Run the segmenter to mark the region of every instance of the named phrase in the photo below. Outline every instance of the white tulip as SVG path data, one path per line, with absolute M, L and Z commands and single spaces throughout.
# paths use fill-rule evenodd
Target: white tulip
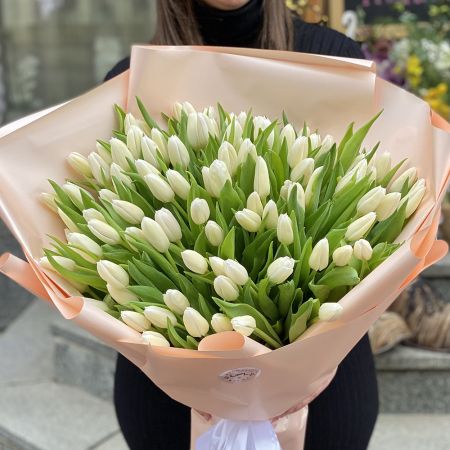
M 210 170 L 209 167 L 202 167 L 202 175 L 204 187 L 210 195 L 215 196 L 215 193 L 213 192 L 213 188 L 211 180 Z
M 141 228 L 147 241 L 155 248 L 158 252 L 163 253 L 167 252 L 170 246 L 170 242 L 166 234 L 161 226 L 154 220 L 145 216 L 141 223 Z
M 80 231 L 77 225 L 73 222 L 71 218 L 59 208 L 58 207 L 57 212 L 59 216 L 66 226 L 71 232 L 78 232 Z
M 371 245 L 367 240 L 363 239 L 359 239 L 359 240 L 355 242 L 354 246 L 354 250 L 353 250 L 355 258 L 366 261 L 370 260 L 372 256 L 373 252 Z
M 132 238 L 141 241 L 146 241 L 145 236 L 143 232 L 140 228 L 134 227 L 127 227 L 124 232 L 126 238 Z M 131 240 L 132 239 L 127 239 L 127 241 Z
M 338 303 L 332 303 L 328 302 L 322 304 L 319 309 L 319 320 L 324 321 L 332 321 L 337 319 L 341 316 L 343 311 L 343 307 Z
M 315 160 L 312 158 L 306 158 L 301 161 L 293 168 L 291 172 L 290 179 L 295 182 L 298 181 L 302 181 L 303 185 L 307 185 L 308 182 L 314 170 L 315 164 Z
M 137 301 L 139 300 L 138 296 L 133 293 L 126 288 L 119 288 L 113 285 L 107 284 L 107 288 L 108 292 L 114 300 L 118 303 L 122 305 L 124 305 L 130 302 Z
M 285 180 L 280 190 L 280 197 L 287 201 L 288 199 L 289 190 L 293 184 L 294 183 L 290 180 Z
M 416 181 L 417 177 L 417 167 L 413 167 L 408 169 L 395 179 L 391 184 L 389 190 L 391 192 L 401 192 L 402 188 L 406 181 L 407 183 L 408 181 L 408 187 L 409 187 Z
M 193 105 L 189 102 L 188 101 L 184 101 L 182 104 L 183 111 L 189 116 L 189 114 L 197 112 Z
M 55 262 L 61 266 L 65 269 L 72 272 L 75 271 L 76 265 L 76 263 L 72 260 L 66 257 L 59 256 L 57 255 L 53 255 L 52 257 L 55 261 Z M 41 267 L 47 270 L 55 271 L 56 270 L 49 261 L 50 260 L 46 257 L 42 257 L 39 261 Z
M 101 246 L 92 239 L 84 234 L 78 233 L 69 233 L 67 236 L 68 243 L 83 252 L 81 256 L 86 257 L 84 258 L 91 262 L 96 263 L 98 258 L 102 258 L 103 252 Z M 88 256 L 85 252 L 93 255 L 93 257 L 88 257 Z M 95 257 L 96 259 L 92 258 Z
M 188 198 L 189 192 L 191 187 L 189 183 L 180 173 L 175 170 L 169 169 L 165 174 L 168 182 L 175 194 L 182 199 L 185 200 Z
M 139 175 L 143 178 L 147 175 L 152 174 L 159 176 L 160 176 L 160 171 L 150 163 L 144 160 L 138 159 L 135 163 L 136 168 Z
M 209 263 L 213 272 L 216 276 L 223 275 L 225 275 L 224 262 L 225 261 L 221 258 L 216 256 L 211 256 L 213 257 L 209 257 Z
M 91 232 L 101 241 L 107 244 L 113 245 L 120 244 L 121 240 L 119 233 L 110 225 L 102 221 L 95 219 L 93 219 L 88 222 L 88 226 Z
M 245 267 L 236 261 L 231 259 L 226 259 L 223 266 L 225 275 L 237 284 L 242 286 L 246 284 L 249 279 L 248 273 Z
M 163 307 L 157 306 L 147 306 L 144 310 L 145 317 L 149 320 L 151 324 L 159 328 L 167 329 L 167 321 L 169 320 L 172 325 L 176 325 L 177 321 L 176 317 L 172 312 L 167 309 Z
M 84 207 L 81 191 L 83 190 L 84 193 L 91 198 L 93 197 L 87 192 L 87 191 L 72 183 L 66 183 L 61 187 L 68 196 L 75 206 L 81 210 L 85 208 Z
M 245 163 L 246 159 L 249 154 L 255 162 L 257 158 L 257 156 L 256 147 L 252 141 L 248 138 L 244 139 L 239 148 L 238 155 L 238 163 L 239 165 Z
M 242 142 L 242 138 L 243 130 L 240 124 L 236 119 L 236 117 L 234 117 L 234 138 L 232 142 L 231 142 L 233 146 L 237 148 L 241 143 Z M 229 141 L 230 141 L 232 126 L 232 121 L 227 127 L 226 132 L 225 130 L 224 138 Z
M 270 193 L 270 182 L 268 169 L 267 164 L 263 157 L 258 156 L 256 163 L 255 171 L 254 184 L 254 189 L 259 195 L 261 199 L 265 199 Z
M 147 318 L 143 314 L 133 311 L 121 311 L 121 318 L 124 323 L 135 330 L 139 332 L 143 332 L 147 330 L 151 325 Z
M 233 328 L 231 324 L 231 320 L 224 314 L 220 313 L 217 313 L 212 316 L 211 322 L 211 326 L 216 333 L 218 333 L 227 331 L 231 331 L 234 329 Z
M 269 200 L 266 204 L 263 211 L 262 218 L 267 229 L 273 229 L 277 228 L 278 222 L 278 212 L 276 204 L 273 200 Z
M 83 217 L 86 221 L 87 222 L 93 219 L 96 219 L 101 221 L 106 222 L 106 220 L 101 212 L 93 208 L 88 208 L 90 209 L 87 209 L 82 212 L 83 216 Z
M 127 222 L 131 224 L 140 224 L 145 215 L 144 211 L 139 207 L 129 202 L 122 200 L 112 200 L 112 206 L 116 213 L 123 219 Z
M 226 141 L 221 144 L 218 150 L 218 159 L 224 162 L 227 168 L 230 175 L 233 177 L 238 167 L 238 157 L 235 149 L 233 145 Z
M 287 159 L 289 165 L 292 169 L 296 166 L 308 156 L 308 138 L 304 136 L 299 136 L 294 142 L 291 148 L 289 149 Z
M 210 188 L 212 192 L 211 193 L 207 187 L 207 189 L 214 197 L 218 198 L 224 186 L 228 180 L 232 180 L 230 174 L 226 165 L 223 161 L 217 159 L 213 162 L 209 168 L 209 182 Z M 206 180 L 205 182 L 205 188 L 206 186 Z
M 334 137 L 330 135 L 326 135 L 324 139 L 322 140 L 320 149 L 316 156 L 316 158 L 317 158 L 330 151 L 333 146 L 335 142 L 335 141 Z
M 223 275 L 220 275 L 214 279 L 214 289 L 217 294 L 222 298 L 227 301 L 231 302 L 236 300 L 239 296 L 239 289 L 236 283 L 228 277 Z
M 57 212 L 58 208 L 57 204 L 56 203 L 56 198 L 55 194 L 47 193 L 41 193 L 39 197 L 41 202 L 48 208 L 53 212 Z
M 170 347 L 170 344 L 168 340 L 160 333 L 153 331 L 146 331 L 142 333 L 142 338 L 144 342 L 153 346 L 160 347 Z
M 208 130 L 210 135 L 217 137 L 219 136 L 219 127 L 217 121 L 213 118 L 206 116 L 205 118 L 208 126 Z
M 119 265 L 107 260 L 101 260 L 97 262 L 97 271 L 100 277 L 107 283 L 115 287 L 120 288 L 126 288 L 129 284 L 129 276 L 126 270 Z
M 116 138 L 112 138 L 110 141 L 111 149 L 111 154 L 113 162 L 114 163 L 120 166 L 123 170 L 128 171 L 130 170 L 130 166 L 128 160 L 134 161 L 134 157 L 124 142 Z
M 199 338 L 207 335 L 209 330 L 209 323 L 196 309 L 189 307 L 185 309 L 183 316 L 183 322 L 185 327 L 187 331 L 191 336 Z
M 297 189 L 297 202 L 299 206 L 303 209 L 305 209 L 306 198 L 304 189 L 300 183 L 294 182 L 296 183 L 291 183 L 288 188 L 287 196 L 289 196 L 286 198 L 289 198 L 294 187 L 298 188 Z
M 279 217 L 277 227 L 277 235 L 278 241 L 282 244 L 289 246 L 294 242 L 294 237 L 293 230 L 292 221 L 287 214 L 281 214 Z
M 153 174 L 149 174 L 143 177 L 147 185 L 154 196 L 154 197 L 164 203 L 169 203 L 174 201 L 175 194 L 168 182 L 161 177 L 157 175 Z
M 163 300 L 167 307 L 172 311 L 177 314 L 182 315 L 184 312 L 190 305 L 189 301 L 183 293 L 175 289 L 168 289 L 163 296 Z
M 296 139 L 296 133 L 292 125 L 288 123 L 289 124 L 285 125 L 281 131 L 280 136 L 280 140 L 282 144 L 284 139 L 286 141 L 288 151 L 293 146 L 294 142 Z
M 90 298 L 84 297 L 84 301 L 89 304 L 92 305 L 101 310 L 107 312 L 109 311 L 109 308 L 105 302 L 103 301 L 98 300 Z
M 376 220 L 376 213 L 371 212 L 356 220 L 348 226 L 345 236 L 345 239 L 349 241 L 356 241 L 364 237 L 364 236 L 370 229 Z
M 206 223 L 205 228 L 205 233 L 207 238 L 211 245 L 217 247 L 223 242 L 225 235 L 224 237 L 224 233 L 223 229 L 214 221 L 210 220 Z
M 132 155 L 134 159 L 139 159 L 141 155 L 141 145 L 142 139 L 144 135 L 143 131 L 137 126 L 134 125 L 129 128 L 127 135 L 127 141 L 126 145 Z
M 194 150 L 199 150 L 206 147 L 209 141 L 209 137 L 208 118 L 202 113 L 193 112 L 188 115 L 187 128 L 187 138 L 189 143 Z
M 376 170 L 376 181 L 379 182 L 385 177 L 391 168 L 391 154 L 387 152 L 384 152 L 380 157 L 376 158 L 374 162 L 374 166 Z
M 309 135 L 310 143 L 311 141 L 311 146 L 312 150 L 317 149 L 321 144 L 321 138 L 319 134 L 315 133 Z
M 257 192 L 252 192 L 249 196 L 247 200 L 247 209 L 249 209 L 261 216 L 263 215 L 264 208 L 259 195 Z
M 286 257 L 280 257 L 273 261 L 269 266 L 267 270 L 267 277 L 271 283 L 278 285 L 284 283 L 292 274 L 294 270 L 295 262 L 294 258 Z
M 332 255 L 332 257 L 333 261 L 336 266 L 341 267 L 346 266 L 350 261 L 353 255 L 353 249 L 351 245 L 345 245 L 335 249 Z
M 183 142 L 179 138 L 179 137 L 175 135 L 170 137 L 169 136 L 168 145 L 168 153 L 171 164 L 174 166 L 178 165 L 185 169 L 188 167 L 190 160 L 189 152 Z
M 259 132 L 265 130 L 268 126 L 272 125 L 271 124 L 270 120 L 263 116 L 255 116 L 253 120 L 254 126 L 254 140 L 258 139 Z M 269 136 L 267 140 L 267 142 L 270 148 L 273 146 L 274 138 L 274 131 L 272 131 Z
M 170 210 L 163 208 L 155 212 L 155 220 L 161 227 L 168 238 L 170 242 L 177 242 L 181 241 L 182 237 L 182 231 L 180 226 L 177 220 Z
M 112 160 L 111 151 L 104 147 L 101 143 L 97 141 L 96 144 L 96 150 L 100 157 L 109 165 L 113 162 Z
M 377 186 L 366 193 L 358 202 L 357 206 L 357 210 L 358 214 L 363 215 L 377 210 L 378 207 L 384 198 L 386 194 L 386 189 L 380 186 Z
M 256 328 L 256 320 L 252 316 L 248 315 L 238 316 L 231 319 L 231 324 L 234 330 L 244 336 L 249 336 L 253 333 Z
M 174 118 L 178 121 L 180 121 L 182 117 L 183 107 L 183 105 L 179 102 L 175 102 L 172 108 L 172 114 Z
M 329 244 L 327 238 L 324 238 L 317 242 L 313 249 L 309 259 L 309 265 L 312 270 L 319 271 L 324 270 L 328 266 L 329 262 Z
M 255 212 L 248 209 L 244 209 L 235 213 L 235 217 L 237 221 L 241 226 L 243 228 L 247 231 L 252 232 L 257 232 L 260 227 L 261 223 L 261 217 Z
M 88 155 L 88 161 L 93 175 L 96 181 L 100 184 L 104 183 L 110 178 L 110 173 L 109 164 L 103 160 L 97 153 L 93 152 Z
M 160 154 L 157 146 L 155 142 L 147 136 L 143 135 L 141 142 L 141 146 L 142 156 L 144 160 L 159 170 L 161 167 L 157 157 L 163 158 L 161 154 Z
M 209 219 L 210 213 L 210 209 L 208 203 L 205 199 L 195 198 L 192 202 L 190 208 L 190 213 L 192 220 L 195 224 L 200 225 L 204 224 Z
M 115 177 L 116 178 L 122 183 L 130 188 L 132 184 L 132 181 L 130 177 L 124 173 L 124 172 L 120 165 L 116 164 L 117 163 L 112 163 L 110 167 L 110 172 L 111 178 Z
M 323 170 L 323 166 L 322 166 L 315 169 L 308 182 L 305 192 L 305 202 L 306 206 L 309 206 L 312 199 L 313 195 L 317 188 L 317 185 L 319 177 L 320 177 Z
M 158 151 L 165 163 L 169 163 L 169 158 L 168 154 L 167 143 L 166 139 L 162 133 L 157 128 L 153 128 L 151 131 L 151 138 L 156 145 Z
M 408 218 L 416 211 L 420 204 L 426 192 L 426 186 L 424 185 L 416 189 L 410 191 L 410 192 L 407 196 L 407 204 L 405 213 L 406 217 L 407 218 Z
M 386 194 L 380 203 L 376 210 L 376 216 L 378 221 L 383 221 L 389 218 L 397 209 L 400 203 L 401 199 L 401 193 L 397 192 L 391 192 L 393 193 Z
M 113 200 L 121 198 L 116 194 L 116 193 L 110 190 L 106 189 L 101 189 L 99 192 L 99 198 L 104 201 L 106 201 L 110 203 L 112 203 Z
M 127 133 L 131 126 L 138 126 L 139 120 L 135 118 L 133 114 L 131 113 L 127 113 L 124 120 L 124 125 L 125 133 Z
M 208 270 L 208 264 L 206 259 L 199 253 L 195 251 L 191 250 L 184 250 L 181 254 L 183 261 L 187 268 L 193 272 L 199 274 L 205 274 Z
M 67 161 L 72 168 L 78 173 L 88 178 L 93 176 L 89 163 L 86 157 L 76 152 L 72 152 L 67 158 Z

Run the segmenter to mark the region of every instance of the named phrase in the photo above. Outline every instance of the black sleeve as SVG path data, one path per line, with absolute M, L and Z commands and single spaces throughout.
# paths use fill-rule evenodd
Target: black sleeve
M 105 77 L 104 81 L 108 81 L 109 79 L 113 78 L 118 75 L 129 69 L 130 63 L 130 58 L 128 57 L 119 62 L 109 71 Z

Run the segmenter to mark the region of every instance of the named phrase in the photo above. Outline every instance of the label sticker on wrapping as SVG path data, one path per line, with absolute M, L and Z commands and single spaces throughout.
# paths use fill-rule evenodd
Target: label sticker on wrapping
M 244 382 L 249 381 L 259 376 L 262 370 L 258 368 L 248 367 L 243 368 L 239 368 L 233 369 L 226 371 L 219 375 L 219 378 L 223 381 L 230 383 L 240 383 Z

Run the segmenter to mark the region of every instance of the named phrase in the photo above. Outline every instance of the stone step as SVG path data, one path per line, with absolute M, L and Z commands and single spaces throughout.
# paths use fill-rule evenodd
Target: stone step
M 378 376 L 380 403 L 380 410 L 385 413 L 427 413 L 450 414 L 450 353 L 425 350 L 403 346 L 399 346 L 375 358 Z

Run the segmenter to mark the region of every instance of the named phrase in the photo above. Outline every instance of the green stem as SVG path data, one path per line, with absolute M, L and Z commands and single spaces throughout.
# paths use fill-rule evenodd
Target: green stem
M 183 217 L 187 225 L 188 223 L 189 225 L 189 220 L 188 215 L 185 209 L 179 204 L 177 200 L 175 200 L 174 199 L 173 204 L 178 211 Z
M 269 344 L 276 349 L 281 347 L 281 343 L 272 338 L 262 331 L 260 329 L 256 328 L 253 332 L 255 335 L 263 340 L 267 343 Z
M 169 251 L 168 251 L 163 255 L 165 255 L 170 264 L 173 266 L 174 270 L 178 273 L 178 269 L 174 260 Z

